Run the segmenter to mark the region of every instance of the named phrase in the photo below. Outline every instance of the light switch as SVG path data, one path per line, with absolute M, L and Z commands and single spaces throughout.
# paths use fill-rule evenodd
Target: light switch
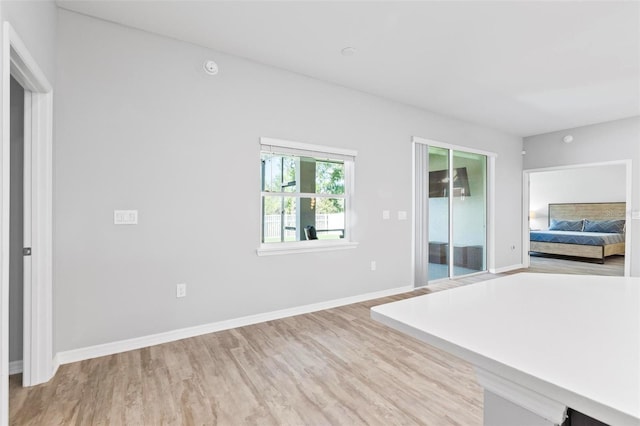
M 382 215 L 383 220 L 387 220 L 390 219 L 390 211 L 388 210 L 383 210 Z
M 114 225 L 134 225 L 138 224 L 138 210 L 114 210 Z
M 632 211 L 632 215 L 631 215 L 633 220 L 640 220 L 640 211 Z
M 398 220 L 402 221 L 407 220 L 407 212 L 405 211 L 398 211 Z

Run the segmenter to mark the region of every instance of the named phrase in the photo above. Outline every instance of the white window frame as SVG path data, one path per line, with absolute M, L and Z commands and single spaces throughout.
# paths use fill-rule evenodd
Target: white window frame
M 283 154 L 344 161 L 345 192 L 344 196 L 345 204 L 345 225 L 344 238 L 337 240 L 320 240 L 262 243 L 262 219 L 260 223 L 259 246 L 256 251 L 258 256 L 276 255 L 311 252 L 332 251 L 336 250 L 351 249 L 357 247 L 358 243 L 352 240 L 352 227 L 355 169 L 355 159 L 358 151 L 348 149 L 325 146 L 265 137 L 260 137 L 260 154 L 266 153 Z M 262 192 L 260 187 L 260 206 L 262 205 L 263 197 L 269 195 L 280 195 L 269 192 Z M 319 194 L 296 194 L 302 196 L 315 197 Z

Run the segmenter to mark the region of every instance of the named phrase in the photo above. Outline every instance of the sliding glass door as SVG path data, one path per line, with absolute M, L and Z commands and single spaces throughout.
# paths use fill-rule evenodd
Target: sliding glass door
M 487 157 L 483 155 L 458 151 L 451 151 L 453 162 L 450 172 L 452 176 L 452 203 L 451 220 L 453 247 L 453 266 L 450 270 L 450 276 L 459 276 L 486 270 L 486 186 Z
M 461 276 L 486 270 L 487 236 L 487 155 L 437 146 L 420 146 L 416 145 L 416 252 L 416 284 L 423 285 L 430 281 Z

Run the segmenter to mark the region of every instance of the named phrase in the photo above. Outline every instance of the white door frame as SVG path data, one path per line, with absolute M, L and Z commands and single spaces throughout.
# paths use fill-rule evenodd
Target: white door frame
M 52 121 L 53 99 L 52 87 L 23 42 L 9 23 L 3 22 L 2 64 L 2 147 L 0 197 L 0 263 L 0 310 L 1 314 L 0 353 L 0 365 L 2 380 L 0 386 L 1 424 L 8 422 L 8 322 L 9 252 L 10 158 L 10 77 L 14 77 L 25 90 L 25 143 L 31 152 L 31 176 L 27 177 L 31 183 L 31 219 L 31 283 L 25 283 L 24 306 L 24 342 L 23 385 L 30 386 L 48 381 L 54 375 L 53 349 L 52 268 Z
M 558 171 L 590 167 L 617 165 L 624 165 L 626 169 L 626 187 L 625 191 L 626 211 L 625 216 L 626 232 L 627 238 L 625 238 L 625 253 L 631 253 L 631 239 L 633 223 L 631 219 L 632 193 L 632 160 L 629 159 L 625 160 L 618 160 L 605 162 L 565 165 L 545 168 L 527 169 L 523 171 L 523 220 L 522 224 L 523 236 L 522 262 L 525 269 L 530 266 L 530 259 L 529 252 L 530 248 L 529 227 L 529 214 L 530 190 L 529 186 L 530 174 L 535 173 L 553 171 Z M 631 264 L 629 257 L 625 255 L 624 274 L 626 277 L 630 276 Z

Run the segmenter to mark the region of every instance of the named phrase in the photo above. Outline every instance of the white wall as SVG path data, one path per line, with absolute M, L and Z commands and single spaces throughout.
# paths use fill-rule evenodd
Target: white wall
M 626 167 L 620 164 L 602 166 L 578 168 L 534 173 L 530 175 L 530 210 L 533 214 L 530 223 L 532 229 L 546 229 L 548 225 L 548 204 L 553 203 L 587 203 L 610 202 L 626 202 Z
M 55 122 L 55 255 L 54 259 L 56 350 L 61 351 L 248 315 L 404 286 L 411 284 L 411 220 L 397 221 L 397 210 L 411 211 L 411 137 L 415 135 L 499 153 L 497 195 L 498 203 L 497 266 L 520 264 L 520 254 L 508 251 L 508 244 L 520 245 L 521 139 L 515 137 L 185 43 L 130 29 L 60 10 Z M 361 244 L 355 250 L 262 257 L 254 253 L 259 243 L 259 136 L 357 149 L 355 205 L 356 223 L 352 237 Z M 113 226 L 113 209 L 140 209 L 139 226 Z M 221 73 L 213 78 L 203 73 L 201 64 L 209 58 L 217 60 Z M 175 285 L 180 281 L 188 284 L 187 298 L 175 299 Z M 392 210 L 394 220 L 382 221 L 381 211 Z M 377 260 L 377 271 L 370 272 L 370 260 Z
M 524 148 L 526 152 L 524 159 L 524 169 L 533 169 L 621 160 L 632 160 L 632 197 L 631 206 L 626 207 L 631 211 L 640 213 L 640 145 L 640 116 L 609 122 L 541 135 L 524 138 Z M 640 277 L 640 221 L 634 219 L 631 224 L 632 230 L 626 235 L 631 238 L 631 253 L 626 254 L 631 263 L 631 275 Z M 562 137 L 568 134 L 574 135 L 574 142 L 569 144 L 562 143 Z
M 2 15 L 2 21 L 8 21 L 24 43 L 51 84 L 55 86 L 55 72 L 57 12 L 57 8 L 54 0 L 2 0 L 0 4 Z

